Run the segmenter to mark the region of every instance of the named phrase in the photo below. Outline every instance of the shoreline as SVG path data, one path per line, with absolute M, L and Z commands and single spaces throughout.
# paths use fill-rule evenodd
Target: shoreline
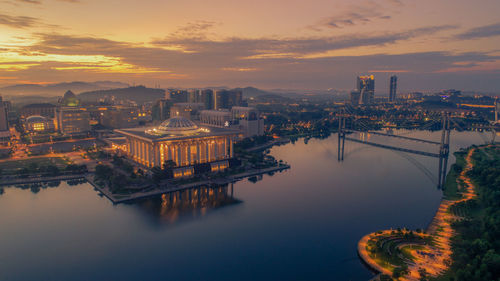
M 451 258 L 451 247 L 450 238 L 454 235 L 454 231 L 451 226 L 451 220 L 456 219 L 453 215 L 448 212 L 450 206 L 471 199 L 475 196 L 475 187 L 466 174 L 473 166 L 471 158 L 476 148 L 470 148 L 465 158 L 465 165 L 462 170 L 455 178 L 458 184 L 459 179 L 465 183 L 462 190 L 460 191 L 461 197 L 453 200 L 445 198 L 444 194 L 436 212 L 426 229 L 425 235 L 434 238 L 435 245 L 427 246 L 429 251 L 433 252 L 432 257 L 421 255 L 417 257 L 420 261 L 408 266 L 409 274 L 401 277 L 406 280 L 418 280 L 419 275 L 418 270 L 423 267 L 434 277 L 443 273 L 449 267 L 444 263 Z M 376 272 L 378 272 L 373 279 L 376 280 L 383 274 L 392 276 L 392 272 L 378 264 L 369 254 L 367 248 L 367 243 L 381 233 L 390 234 L 391 230 L 381 230 L 381 231 L 370 233 L 362 237 L 358 243 L 358 254 L 363 263 Z

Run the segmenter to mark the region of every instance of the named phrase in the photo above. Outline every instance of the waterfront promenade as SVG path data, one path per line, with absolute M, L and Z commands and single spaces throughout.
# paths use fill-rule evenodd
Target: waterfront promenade
M 424 237 L 431 237 L 433 241 L 430 245 L 420 246 L 415 249 L 407 248 L 408 253 L 414 258 L 411 262 L 407 262 L 408 268 L 408 274 L 400 278 L 403 280 L 419 280 L 421 276 L 420 271 L 424 271 L 431 276 L 435 277 L 443 273 L 448 268 L 451 263 L 451 239 L 455 233 L 451 225 L 454 220 L 461 219 L 450 212 L 449 210 L 451 206 L 474 198 L 476 196 L 475 187 L 471 180 L 466 173 L 473 168 L 472 156 L 476 149 L 472 148 L 468 152 L 465 158 L 466 164 L 464 168 L 460 173 L 457 179 L 457 184 L 461 185 L 461 198 L 454 200 L 447 200 L 443 199 L 432 221 L 428 227 L 425 234 L 418 234 Z M 365 235 L 358 243 L 358 253 L 360 257 L 369 267 L 377 272 L 391 276 L 395 267 L 380 259 L 376 258 L 376 255 L 370 253 L 367 246 L 370 240 L 376 241 L 377 238 L 391 235 L 392 230 L 385 230 Z M 408 243 L 403 246 L 408 246 Z M 402 248 L 402 245 L 397 246 Z
M 27 177 L 23 178 L 7 179 L 1 179 L 0 182 L 0 186 L 14 185 L 23 184 L 29 184 L 42 182 L 61 181 L 65 180 L 82 179 L 86 177 L 86 174 L 70 174 L 66 175 L 63 175 L 51 177 L 35 177 L 31 178 Z

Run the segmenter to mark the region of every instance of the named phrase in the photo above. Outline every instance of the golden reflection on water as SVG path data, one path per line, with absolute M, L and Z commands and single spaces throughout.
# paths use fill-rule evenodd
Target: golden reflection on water
M 149 199 L 138 203 L 139 207 L 160 221 L 168 224 L 177 222 L 180 218 L 190 218 L 206 216 L 210 210 L 239 203 L 241 203 L 241 201 L 233 197 L 233 185 L 232 185 L 219 186 L 215 187 L 201 186 L 189 189 L 162 194 L 161 197 Z

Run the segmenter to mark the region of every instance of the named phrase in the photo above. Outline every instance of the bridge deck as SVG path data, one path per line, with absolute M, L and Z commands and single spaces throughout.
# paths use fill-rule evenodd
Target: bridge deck
M 377 143 L 359 140 L 354 138 L 346 137 L 345 138 L 345 139 L 356 142 L 374 146 L 389 149 L 420 155 L 439 158 L 441 154 L 415 150 L 391 146 Z
M 428 143 L 438 145 L 440 145 L 440 143 L 438 142 L 422 139 L 415 138 L 402 136 L 389 134 L 371 131 L 363 132 L 365 131 L 351 130 L 345 130 L 348 132 L 353 132 L 368 133 L 376 135 L 380 135 L 385 136 L 399 138 L 414 141 Z

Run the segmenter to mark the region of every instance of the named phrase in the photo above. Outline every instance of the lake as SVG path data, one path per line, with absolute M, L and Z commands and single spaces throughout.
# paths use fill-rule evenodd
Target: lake
M 201 188 L 181 193 L 170 194 L 130 204 L 114 205 L 86 183 L 71 185 L 65 182 L 56 187 L 33 188 L 5 187 L 0 199 L 0 280 L 8 281 L 23 280 L 53 281 L 86 280 L 349 280 L 366 280 L 374 275 L 357 258 L 356 248 L 358 240 L 367 233 L 392 227 L 427 228 L 440 202 L 442 192 L 436 188 L 437 181 L 438 159 L 403 153 L 346 141 L 344 162 L 337 162 L 337 134 L 325 139 L 310 139 L 306 145 L 303 139 L 271 149 L 271 154 L 291 165 L 291 170 L 242 181 L 229 186 L 213 189 Z M 451 151 L 474 144 L 482 144 L 490 133 L 454 132 L 451 139 Z M 438 146 L 378 136 L 352 136 L 368 139 L 372 141 L 437 152 Z M 439 141 L 441 132 L 400 131 L 403 135 Z M 449 165 L 455 161 L 451 155 Z

